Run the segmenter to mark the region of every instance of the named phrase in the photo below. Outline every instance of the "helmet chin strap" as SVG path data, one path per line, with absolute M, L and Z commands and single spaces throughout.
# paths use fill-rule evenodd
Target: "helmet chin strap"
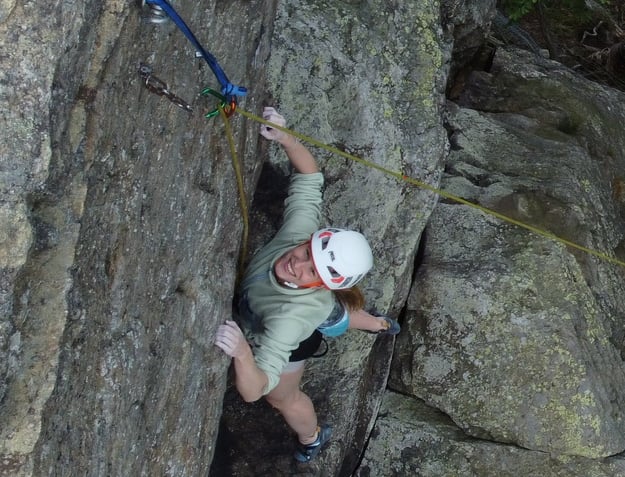
M 274 275 L 279 283 L 284 286 L 293 289 L 303 289 L 310 288 L 325 287 L 324 283 L 320 280 L 316 282 L 312 282 L 308 284 L 300 285 L 295 284 L 295 283 L 284 280 L 278 279 L 274 269 Z
M 309 284 L 302 285 L 299 287 L 297 288 L 317 288 L 322 287 L 327 288 L 321 280 L 320 280 L 316 282 L 307 283 Z
M 281 284 L 289 288 L 294 289 L 302 289 L 313 288 L 324 287 L 324 283 L 320 281 L 302 285 L 297 285 L 294 283 L 286 281 L 280 281 Z

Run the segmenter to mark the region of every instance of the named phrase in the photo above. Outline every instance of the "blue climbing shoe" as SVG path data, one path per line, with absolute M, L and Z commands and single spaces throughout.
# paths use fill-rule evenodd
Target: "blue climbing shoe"
M 374 315 L 380 318 L 384 319 L 388 326 L 386 328 L 376 331 L 366 331 L 371 334 L 382 335 L 396 335 L 402 330 L 398 322 L 386 316 L 378 315 Z
M 309 462 L 320 452 L 323 445 L 328 442 L 332 434 L 331 426 L 325 424 L 320 426 L 317 439 L 312 444 L 305 445 L 298 442 L 297 448 L 294 455 L 295 459 L 303 463 Z

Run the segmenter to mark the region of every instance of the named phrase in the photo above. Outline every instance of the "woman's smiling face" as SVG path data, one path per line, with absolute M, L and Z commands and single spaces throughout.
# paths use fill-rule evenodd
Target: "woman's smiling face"
M 309 241 L 286 252 L 275 262 L 274 269 L 275 276 L 279 282 L 292 284 L 298 287 L 317 286 L 321 285 L 320 279 L 313 262 Z

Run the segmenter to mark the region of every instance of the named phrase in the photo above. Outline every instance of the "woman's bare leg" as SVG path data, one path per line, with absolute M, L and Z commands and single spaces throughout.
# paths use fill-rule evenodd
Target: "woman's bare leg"
M 387 329 L 388 323 L 383 318 L 374 316 L 363 310 L 358 310 L 354 311 L 349 311 L 349 329 L 356 329 L 368 331 L 378 331 Z
M 317 436 L 317 418 L 313 404 L 309 397 L 299 389 L 304 370 L 303 364 L 301 369 L 291 372 L 282 374 L 278 385 L 266 396 L 266 400 L 281 413 L 288 425 L 296 432 L 301 443 L 308 444 L 314 442 Z

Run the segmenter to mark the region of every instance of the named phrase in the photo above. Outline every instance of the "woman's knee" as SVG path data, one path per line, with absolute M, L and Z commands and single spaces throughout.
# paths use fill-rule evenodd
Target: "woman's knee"
M 301 392 L 300 387 L 301 380 L 304 370 L 303 362 L 301 362 L 289 372 L 281 374 L 279 382 L 277 386 L 264 397 L 270 405 L 278 409 L 282 409 L 296 402 L 300 397 Z M 294 365 L 297 363 L 292 363 L 290 364 Z
M 268 395 L 266 395 L 265 398 L 266 401 L 274 408 L 278 409 L 280 404 L 280 401 L 276 398 L 272 396 Z
M 286 390 L 282 389 L 278 392 L 266 394 L 265 398 L 270 405 L 275 408 L 279 410 L 288 408 L 291 406 L 296 404 L 303 394 L 299 388 Z

